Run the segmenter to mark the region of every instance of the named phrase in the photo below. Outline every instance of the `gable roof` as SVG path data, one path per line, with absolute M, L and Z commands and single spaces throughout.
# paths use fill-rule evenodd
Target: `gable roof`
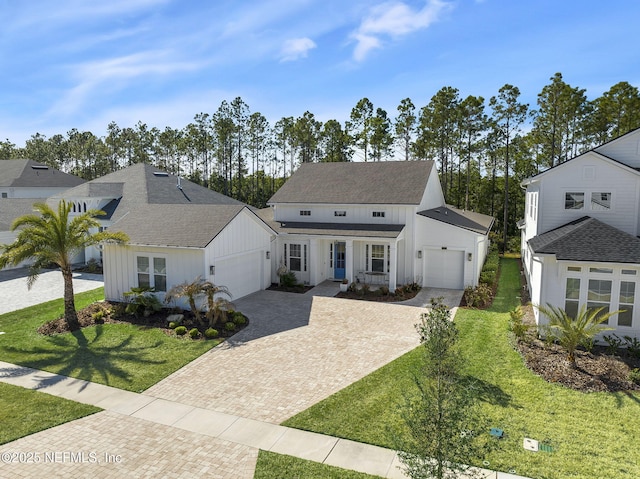
M 108 231 L 123 231 L 129 236 L 129 244 L 205 248 L 246 206 L 240 204 L 236 205 L 170 204 L 152 204 L 130 210 L 110 227 Z
M 76 176 L 65 173 L 56 169 L 35 161 L 27 159 L 15 159 L 13 160 L 0 160 L 0 187 L 52 187 L 69 188 L 74 187 L 85 182 L 85 180 Z
M 634 263 L 640 263 L 640 238 L 636 237 L 588 216 L 581 218 L 530 239 L 529 244 L 535 253 L 554 254 L 558 260 L 568 260 L 586 262 Z
M 543 171 L 521 181 L 521 186 L 526 186 L 536 181 L 541 177 L 546 175 L 559 169 L 573 161 L 584 159 L 588 155 L 592 155 L 601 160 L 624 169 L 633 174 L 640 175 L 640 172 L 634 168 L 622 162 L 593 149 L 581 154 L 566 161 L 555 165 Z
M 484 235 L 488 234 L 493 225 L 495 218 L 491 216 L 459 209 L 448 205 L 418 212 L 419 215 L 451 225 L 472 231 Z
M 97 218 L 112 220 L 110 230 L 126 232 L 132 244 L 147 245 L 202 248 L 209 244 L 240 211 L 246 208 L 245 204 L 222 194 L 162 171 L 150 165 L 139 163 L 91 181 L 49 198 L 49 202 L 57 202 L 61 198 L 67 199 L 80 198 L 98 198 L 111 200 L 102 208 L 108 215 Z
M 304 163 L 298 169 L 272 197 L 268 203 L 363 204 L 403 204 L 416 205 L 421 203 L 433 165 L 432 159 L 423 161 L 362 162 Z

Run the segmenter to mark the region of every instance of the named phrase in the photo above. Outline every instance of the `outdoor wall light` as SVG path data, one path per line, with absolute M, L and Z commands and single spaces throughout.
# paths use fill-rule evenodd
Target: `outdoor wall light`
M 266 258 L 267 260 L 270 259 L 270 251 L 266 251 Z
M 470 251 L 467 255 L 467 259 L 468 261 L 472 261 L 472 254 Z
M 420 260 L 422 257 L 422 250 L 418 250 L 417 252 L 417 256 Z
M 215 275 L 215 267 L 214 265 L 210 265 L 209 268 L 209 274 L 211 275 Z

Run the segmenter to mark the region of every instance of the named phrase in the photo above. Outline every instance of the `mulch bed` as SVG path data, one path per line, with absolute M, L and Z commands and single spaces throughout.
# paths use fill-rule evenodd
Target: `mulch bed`
M 272 283 L 270 287 L 267 288 L 268 290 L 286 292 L 296 293 L 303 294 L 307 292 L 313 288 L 313 286 L 305 285 L 285 286 L 281 286 L 276 283 Z
M 380 302 L 398 302 L 408 300 L 413 298 L 417 295 L 418 291 L 409 292 L 399 296 L 393 293 L 390 293 L 385 295 L 377 293 L 373 291 L 363 294 L 360 292 L 347 291 L 345 292 L 340 292 L 334 297 L 339 298 Z
M 572 368 L 567 358 L 566 350 L 556 344 L 547 345 L 541 340 L 536 338 L 534 332 L 529 332 L 525 340 L 518 341 L 516 348 L 523 357 L 526 367 L 549 382 L 561 384 L 566 387 L 583 392 L 603 392 L 640 391 L 640 386 L 628 380 L 630 369 L 640 368 L 640 359 L 626 355 L 618 356 L 613 356 L 606 353 L 606 348 L 596 345 L 590 352 L 583 350 L 576 351 L 576 367 Z M 532 305 L 523 307 L 526 314 L 523 321 L 534 325 Z
M 116 302 L 102 301 L 90 305 L 77 312 L 81 328 L 104 324 L 132 324 L 148 328 L 155 328 L 163 330 L 167 335 L 175 335 L 174 331 L 168 327 L 167 316 L 174 314 L 183 314 L 184 318 L 181 324 L 189 330 L 195 327 L 202 333 L 200 338 L 204 338 L 204 331 L 209 327 L 200 325 L 190 311 L 163 309 L 148 316 L 134 316 L 123 312 L 126 304 Z M 64 318 L 58 318 L 44 324 L 37 329 L 38 333 L 45 335 L 51 335 L 69 332 L 68 326 Z M 248 326 L 249 320 L 243 325 L 236 325 L 235 331 L 227 331 L 222 324 L 217 324 L 215 328 L 219 333 L 219 338 L 227 338 Z M 93 315 L 101 310 L 105 315 L 100 319 L 94 319 Z M 189 338 L 188 334 L 184 336 Z

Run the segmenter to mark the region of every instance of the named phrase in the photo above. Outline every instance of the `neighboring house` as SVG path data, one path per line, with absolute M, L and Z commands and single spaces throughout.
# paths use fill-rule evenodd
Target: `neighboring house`
M 15 240 L 17 233 L 11 231 L 11 226 L 14 220 L 21 216 L 33 213 L 33 204 L 39 201 L 44 201 L 49 196 L 60 193 L 72 187 L 82 184 L 85 180 L 75 176 L 67 174 L 43 164 L 28 159 L 17 159 L 15 160 L 0 160 L 0 244 L 9 244 Z M 18 266 L 23 266 L 28 263 L 24 263 Z
M 269 207 L 257 213 L 279 233 L 271 248 L 272 265 L 271 280 L 278 281 L 277 271 L 283 266 L 295 273 L 299 281 L 314 285 L 326 280 L 346 280 L 388 285 L 393 290 L 397 285 L 416 281 L 424 286 L 461 289 L 467 286 L 476 286 L 489 245 L 488 234 L 494 219 L 487 216 L 459 210 L 446 205 L 433 160 L 412 162 L 326 163 L 303 164 L 269 201 Z
M 154 287 L 161 297 L 172 286 L 187 281 L 192 281 L 199 276 L 216 284 L 227 286 L 235 299 L 270 286 L 270 245 L 276 233 L 243 203 L 145 164 L 138 164 L 91 181 L 51 198 L 56 203 L 61 198 L 72 201 L 80 213 L 88 209 L 101 209 L 108 214 L 98 218 L 104 228 L 125 232 L 131 240 L 127 245 L 104 245 L 102 251 L 91 248 L 86 253 L 86 258 L 101 258 L 103 263 L 106 300 L 123 300 L 123 294 L 134 287 L 147 286 Z
M 625 310 L 609 319 L 608 326 L 615 328 L 618 334 L 640 338 L 640 238 L 640 128 L 523 181 L 521 186 L 526 189 L 525 218 L 519 224 L 522 236 L 522 260 L 533 304 L 551 304 L 562 308 L 574 315 L 580 306 L 595 307 L 603 306 L 607 311 Z M 542 326 L 547 320 L 535 310 L 536 322 Z

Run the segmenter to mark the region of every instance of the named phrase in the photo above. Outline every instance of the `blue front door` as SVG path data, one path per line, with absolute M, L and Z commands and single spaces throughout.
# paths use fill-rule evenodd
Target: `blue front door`
M 344 279 L 346 274 L 346 268 L 345 270 L 346 260 L 346 244 L 343 242 L 336 242 L 335 245 L 334 278 L 337 279 Z

